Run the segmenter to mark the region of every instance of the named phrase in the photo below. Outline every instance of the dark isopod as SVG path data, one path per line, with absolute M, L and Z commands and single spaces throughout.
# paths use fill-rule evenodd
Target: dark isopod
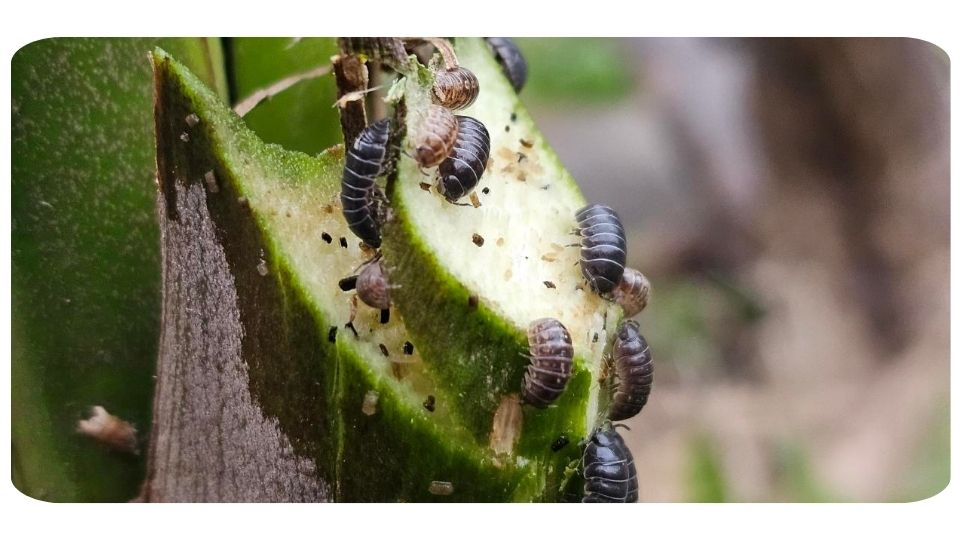
M 489 37 L 485 39 L 491 47 L 495 57 L 507 77 L 510 81 L 516 92 L 520 92 L 526 82 L 527 76 L 527 64 L 519 48 L 510 38 L 502 37 Z
M 341 187 L 341 202 L 344 216 L 351 231 L 372 248 L 378 248 L 381 242 L 380 229 L 379 188 L 374 180 L 387 172 L 387 146 L 391 125 L 389 119 L 384 119 L 366 127 L 360 134 L 346 155 Z M 341 245 L 346 243 L 341 238 Z
M 461 67 L 450 69 L 439 69 L 436 73 L 432 89 L 434 102 L 447 108 L 455 110 L 468 107 L 477 99 L 479 92 L 479 83 L 477 77 L 468 69 Z
M 614 371 L 612 375 L 612 403 L 609 415 L 610 420 L 617 421 L 629 419 L 639 413 L 647 402 L 652 386 L 654 366 L 650 349 L 645 339 L 639 332 L 639 326 L 636 321 L 628 320 L 620 324 L 614 341 L 612 353 L 614 364 Z
M 585 447 L 582 462 L 584 481 L 584 496 L 581 502 L 588 503 L 630 503 L 638 501 L 638 480 L 633 457 L 622 438 L 608 423 L 593 435 Z
M 625 232 L 617 214 L 607 206 L 593 204 L 581 209 L 575 215 L 578 225 L 577 233 L 581 236 L 580 264 L 581 270 L 593 290 L 601 294 L 610 293 L 620 282 L 624 271 L 626 259 L 626 247 Z
M 489 155 L 490 147 L 490 139 L 488 131 L 480 121 L 468 116 L 456 116 L 458 124 L 458 129 L 455 142 L 449 156 L 438 166 L 439 182 L 438 189 L 448 201 L 454 202 L 471 193 L 478 183 L 484 172 Z
M 523 381 L 522 394 L 523 402 L 528 403 L 538 408 L 544 408 L 557 399 L 564 390 L 572 371 L 574 353 L 570 334 L 560 321 L 552 318 L 545 318 L 532 321 L 527 332 L 531 363 L 527 368 Z

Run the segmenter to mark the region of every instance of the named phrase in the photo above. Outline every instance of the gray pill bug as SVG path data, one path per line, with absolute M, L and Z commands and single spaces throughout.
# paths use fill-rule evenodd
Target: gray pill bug
M 426 168 L 436 166 L 448 157 L 456 141 L 458 129 L 458 123 L 456 117 L 445 107 L 438 105 L 430 105 L 427 110 L 413 141 L 415 153 L 415 158 L 420 166 Z
M 578 224 L 577 233 L 580 237 L 580 264 L 582 273 L 594 291 L 605 295 L 612 292 L 620 282 L 624 272 L 626 259 L 626 246 L 625 231 L 617 214 L 608 206 L 593 204 L 580 209 L 575 215 Z
M 339 286 L 343 291 L 356 290 L 357 294 L 351 306 L 350 323 L 354 321 L 356 313 L 356 298 L 360 299 L 363 303 L 373 308 L 381 310 L 381 324 L 389 322 L 391 300 L 389 291 L 396 286 L 390 284 L 387 272 L 380 257 L 365 264 L 357 275 L 348 277 L 340 280 Z
M 340 199 L 344 217 L 350 230 L 369 246 L 379 249 L 381 242 L 380 227 L 382 220 L 380 204 L 382 194 L 374 179 L 388 173 L 388 142 L 391 126 L 390 119 L 384 119 L 366 127 L 359 135 L 351 148 L 347 151 L 342 178 Z
M 608 418 L 614 422 L 631 418 L 640 412 L 647 402 L 651 391 L 654 367 L 650 347 L 639 331 L 639 325 L 636 321 L 626 320 L 619 325 L 612 349 L 613 371 L 610 376 L 612 396 Z
M 510 38 L 502 37 L 489 37 L 485 39 L 491 48 L 496 59 L 515 90 L 518 94 L 525 84 L 527 77 L 527 64 L 518 46 Z
M 527 334 L 531 364 L 527 367 L 522 386 L 522 402 L 538 408 L 544 408 L 555 401 L 563 392 L 572 373 L 574 351 L 570 334 L 561 322 L 552 318 L 542 318 L 534 321 L 529 325 Z
M 451 69 L 445 69 L 441 68 L 436 71 L 432 90 L 434 103 L 453 110 L 463 109 L 474 103 L 478 96 L 480 88 L 478 79 L 471 71 L 461 66 Z
M 449 156 L 438 167 L 439 178 L 438 189 L 443 196 L 450 202 L 454 202 L 471 193 L 478 184 L 484 172 L 489 157 L 490 147 L 490 137 L 488 131 L 480 121 L 468 116 L 457 116 L 458 130 L 456 140 Z
M 641 312 L 647 305 L 649 301 L 651 293 L 651 285 L 648 279 L 640 272 L 634 269 L 627 267 L 624 271 L 620 282 L 613 290 L 611 294 L 612 299 L 622 308 L 626 317 L 631 317 Z
M 638 501 L 638 479 L 633 457 L 622 438 L 616 431 L 614 427 L 607 422 L 593 434 L 585 446 L 581 464 L 584 478 L 584 495 L 581 502 L 588 503 L 632 503 Z

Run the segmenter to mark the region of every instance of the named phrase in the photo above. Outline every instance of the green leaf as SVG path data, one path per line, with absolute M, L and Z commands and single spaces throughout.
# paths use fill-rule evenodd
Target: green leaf
M 13 480 L 16 487 L 31 497 L 52 501 L 124 501 L 136 495 L 144 473 L 144 457 L 115 453 L 75 433 L 76 423 L 95 404 L 135 424 L 142 439 L 149 433 L 153 375 L 159 332 L 160 280 L 155 171 L 151 109 L 152 85 L 147 53 L 156 43 L 170 48 L 224 96 L 226 89 L 219 39 L 86 39 L 58 38 L 31 43 L 17 52 L 12 61 L 12 398 Z
M 261 103 L 244 117 L 246 124 L 265 142 L 279 144 L 285 148 L 315 154 L 335 144 L 342 143 L 338 111 L 333 105 L 336 100 L 336 86 L 332 71 L 325 75 L 302 81 Z M 324 65 L 329 66 L 329 59 L 338 52 L 335 38 L 230 38 L 228 49 L 234 84 L 234 99 L 238 101 L 285 78 L 304 73 Z

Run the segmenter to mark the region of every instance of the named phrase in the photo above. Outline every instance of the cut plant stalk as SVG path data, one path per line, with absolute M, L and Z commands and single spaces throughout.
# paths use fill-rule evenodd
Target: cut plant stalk
M 401 156 L 398 178 L 389 185 L 388 194 L 395 218 L 385 226 L 383 254 L 397 269 L 394 276 L 404 286 L 393 295 L 440 386 L 455 397 L 457 419 L 481 441 L 490 433 L 490 419 L 505 396 L 519 393 L 524 371 L 529 361 L 525 356 L 527 325 L 541 317 L 558 318 L 571 332 L 576 357 L 574 373 L 566 390 L 555 406 L 542 410 L 524 407 L 524 425 L 519 451 L 535 453 L 549 447 L 562 433 L 580 440 L 595 427 L 602 410 L 596 381 L 608 332 L 613 332 L 622 314 L 619 308 L 588 290 L 577 266 L 579 250 L 567 246 L 576 242 L 574 213 L 586 203 L 576 184 L 538 130 L 482 39 L 464 38 L 456 40 L 456 53 L 461 65 L 472 71 L 481 83 L 478 101 L 460 113 L 481 120 L 491 135 L 491 158 L 477 188 L 481 207 L 452 205 L 434 190 L 426 191 L 419 184 L 426 181 L 412 157 Z M 407 134 L 416 133 L 430 99 L 429 79 L 408 76 L 402 86 L 407 112 Z
M 336 147 L 315 158 L 263 143 L 192 74 L 160 50 L 153 54 L 157 94 L 158 169 L 163 202 L 164 296 L 163 331 L 145 500 L 544 501 L 562 500 L 560 485 L 579 456 L 577 445 L 555 446 L 562 437 L 578 442 L 596 422 L 598 385 L 594 381 L 605 339 L 604 320 L 615 326 L 618 309 L 578 287 L 577 249 L 566 249 L 575 209 L 584 203 L 581 194 L 545 144 L 481 41 L 461 40 L 456 54 L 481 79 L 481 98 L 468 112 L 491 126 L 510 121 L 517 133 L 509 137 L 494 137 L 494 162 L 481 184 L 492 189 L 479 209 L 449 205 L 438 195 L 420 190 L 421 173 L 406 159 L 390 188 L 395 217 L 385 228 L 384 257 L 395 285 L 396 306 L 388 324 L 380 324 L 379 311 L 361 306 L 352 328 L 346 328 L 351 300 L 337 285 L 370 256 L 350 233 L 339 210 L 338 192 L 344 151 Z M 540 316 L 557 316 L 571 331 L 577 353 L 575 372 L 563 397 L 550 409 L 516 408 L 523 373 L 526 324 Z M 429 89 L 418 81 L 405 87 L 409 119 L 415 116 Z M 518 138 L 536 141 L 523 163 L 495 157 L 519 145 Z M 488 237 L 481 248 L 471 240 L 473 232 Z M 557 257 L 552 264 L 540 259 L 547 249 Z M 200 120 L 192 128 L 183 122 L 192 113 Z M 508 269 L 516 278 L 501 280 Z M 543 287 L 545 278 L 558 288 Z

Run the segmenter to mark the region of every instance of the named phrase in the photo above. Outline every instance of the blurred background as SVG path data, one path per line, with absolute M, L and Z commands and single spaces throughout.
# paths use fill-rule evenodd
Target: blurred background
M 591 202 L 609 204 L 619 212 L 629 233 L 629 263 L 652 279 L 654 296 L 650 306 L 638 317 L 653 351 L 656 370 L 653 394 L 644 411 L 629 422 L 626 437 L 637 461 L 641 501 L 900 501 L 924 499 L 942 490 L 949 478 L 949 59 L 939 47 L 912 39 L 517 39 L 531 70 L 523 100 Z

